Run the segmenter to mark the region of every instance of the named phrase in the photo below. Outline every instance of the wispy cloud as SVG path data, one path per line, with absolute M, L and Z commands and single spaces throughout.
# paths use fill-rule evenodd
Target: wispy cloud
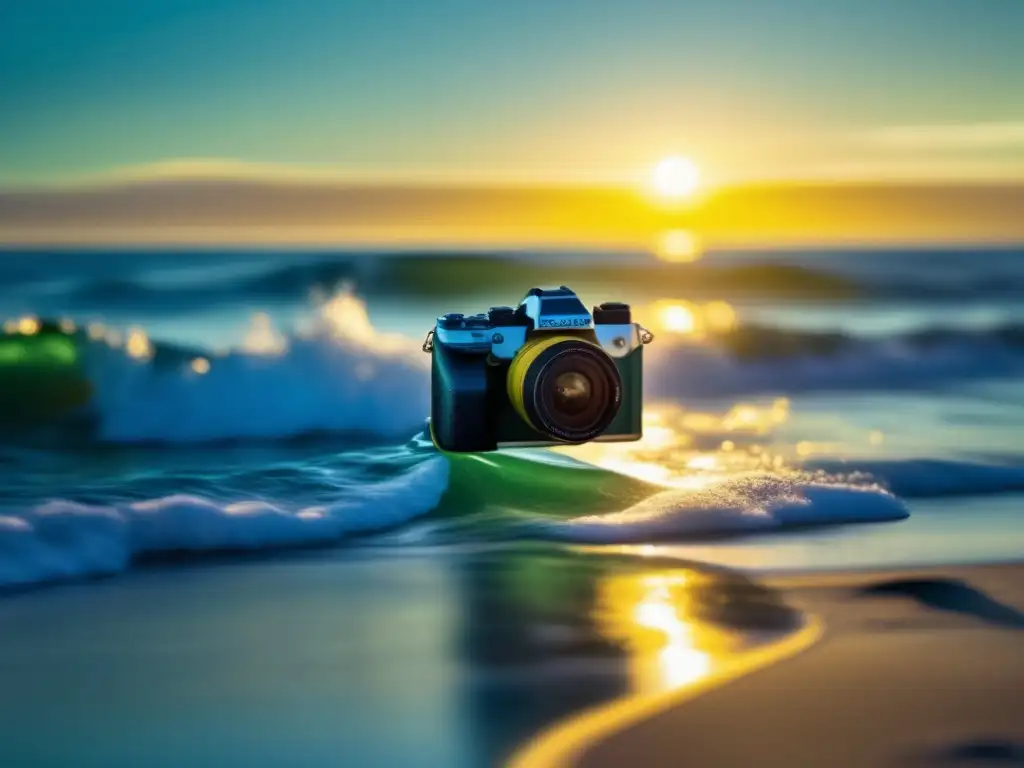
M 123 166 L 96 172 L 76 174 L 62 174 L 58 177 L 37 179 L 30 182 L 6 176 L 0 168 L 0 192 L 39 189 L 61 189 L 92 188 L 141 182 L 221 182 L 228 181 L 311 186 L 396 186 L 400 187 L 525 186 L 566 187 L 587 186 L 620 186 L 637 183 L 636 174 L 591 172 L 567 174 L 545 167 L 528 167 L 467 170 L 462 168 L 408 167 L 397 169 L 371 169 L 327 163 L 275 163 L 213 157 L 172 158 L 144 164 Z
M 897 184 L 916 183 L 949 184 L 1008 183 L 1020 185 L 1024 179 L 1024 159 L 980 156 L 967 153 L 903 153 L 876 151 L 866 156 L 854 154 L 841 160 L 819 163 L 809 169 L 808 177 L 839 183 L 892 183 Z
M 1020 121 L 978 123 L 966 124 L 904 125 L 882 127 L 868 132 L 865 137 L 868 142 L 876 146 L 904 150 L 933 150 L 966 151 L 1024 147 L 1024 120 Z

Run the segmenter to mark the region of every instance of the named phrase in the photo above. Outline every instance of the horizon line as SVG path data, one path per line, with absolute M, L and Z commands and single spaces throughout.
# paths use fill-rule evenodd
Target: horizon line
M 69 175 L 62 178 L 47 177 L 36 180 L 0 180 L 0 194 L 56 193 L 95 190 L 132 186 L 183 183 L 249 183 L 272 186 L 305 186 L 311 188 L 420 189 L 487 189 L 644 190 L 650 187 L 649 172 L 621 174 L 556 174 L 527 171 L 441 171 L 412 170 L 400 172 L 370 171 L 330 164 L 252 162 L 227 158 L 178 158 Z M 754 175 L 743 177 L 711 176 L 700 185 L 699 196 L 726 189 L 768 187 L 829 187 L 833 186 L 930 187 L 1024 186 L 1024 175 L 1013 170 L 1001 174 L 987 173 L 952 174 L 935 170 L 883 174 L 852 166 L 816 172 L 811 171 Z

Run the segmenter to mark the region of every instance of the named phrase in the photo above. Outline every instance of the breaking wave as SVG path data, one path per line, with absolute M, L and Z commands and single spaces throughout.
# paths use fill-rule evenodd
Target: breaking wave
M 352 433 L 399 440 L 422 427 L 429 408 L 429 358 L 420 351 L 420 341 L 374 330 L 361 299 L 344 290 L 325 302 L 312 324 L 289 335 L 276 330 L 269 316 L 258 315 L 247 339 L 233 350 L 187 348 L 150 340 L 140 328 L 121 333 L 90 327 L 69 334 L 82 360 L 77 373 L 90 393 L 88 405 L 72 414 L 98 440 L 119 443 L 287 439 L 314 433 Z M 692 398 L 827 391 L 935 390 L 972 379 L 1010 377 L 1024 375 L 1024 326 L 1002 325 L 979 330 L 938 328 L 877 337 L 744 326 L 699 340 L 662 333 L 645 358 L 645 397 L 655 400 L 683 401 Z M 54 415 L 45 398 L 61 401 L 60 390 L 72 383 L 63 369 L 38 385 L 18 389 L 18 407 L 7 411 Z M 5 380 L 17 380 L 17 364 L 0 369 L 0 400 L 4 396 Z M 14 326 L 6 339 L 13 340 L 20 332 Z

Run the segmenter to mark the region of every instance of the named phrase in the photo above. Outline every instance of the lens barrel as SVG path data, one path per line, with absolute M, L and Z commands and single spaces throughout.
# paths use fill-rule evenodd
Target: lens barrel
M 581 338 L 562 335 L 546 335 L 532 339 L 525 344 L 510 364 L 507 381 L 507 390 L 511 403 L 519 415 L 536 430 L 551 439 L 567 443 L 583 443 L 600 436 L 611 424 L 618 412 L 622 398 L 622 381 L 615 363 L 600 346 Z

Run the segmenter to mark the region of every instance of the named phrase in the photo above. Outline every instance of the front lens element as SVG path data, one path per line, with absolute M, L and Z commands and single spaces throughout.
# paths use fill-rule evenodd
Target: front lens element
M 590 379 L 582 373 L 573 371 L 558 375 L 554 382 L 553 403 L 556 410 L 569 416 L 576 416 L 584 412 L 592 401 L 593 388 Z

